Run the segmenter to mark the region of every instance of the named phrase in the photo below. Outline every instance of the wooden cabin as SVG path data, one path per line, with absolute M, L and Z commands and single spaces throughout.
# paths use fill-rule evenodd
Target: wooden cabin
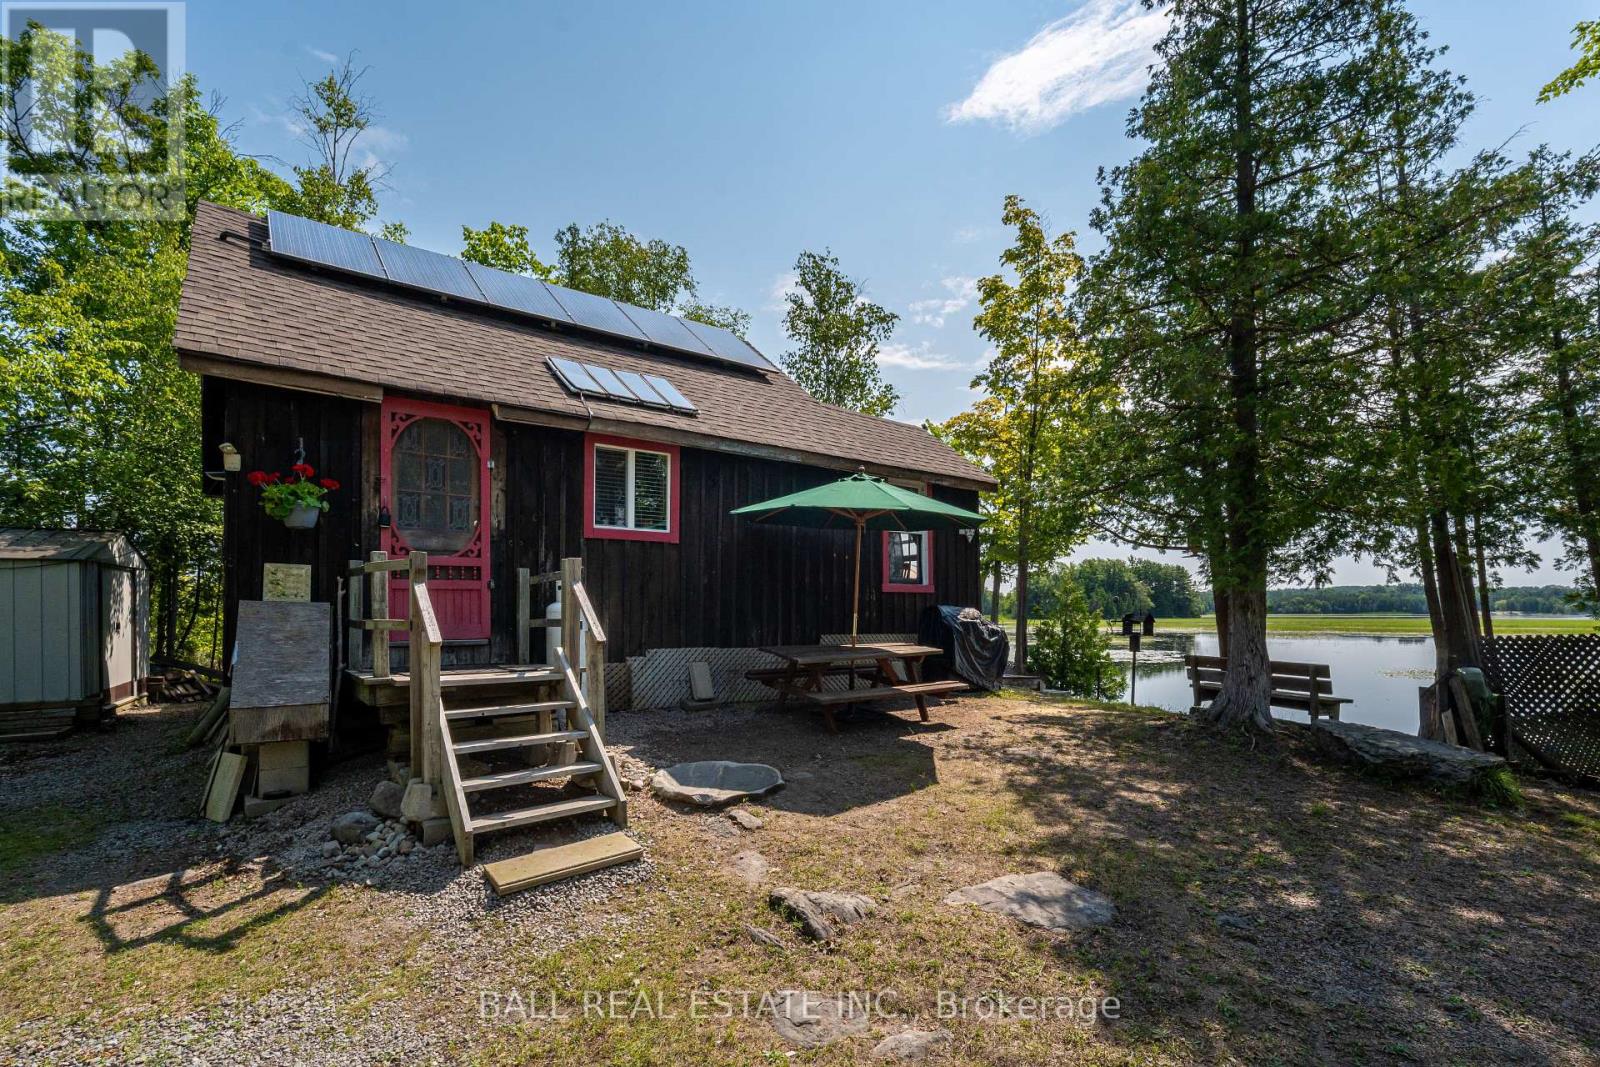
M 733 333 L 279 213 L 262 218 L 203 202 L 198 209 L 174 340 L 184 366 L 202 377 L 206 484 L 224 502 L 225 647 L 233 648 L 238 602 L 261 599 L 267 565 L 298 565 L 311 599 L 340 605 L 350 561 L 427 551 L 427 583 L 442 632 L 444 668 L 518 662 L 521 596 L 539 617 L 553 589 L 519 587 L 518 574 L 550 575 L 568 558 L 582 559 L 586 587 L 608 635 L 612 708 L 668 702 L 687 685 L 686 658 L 721 659 L 726 697 L 738 698 L 739 651 L 850 631 L 853 541 L 849 533 L 751 525 L 729 516 L 732 508 L 816 485 L 862 469 L 973 510 L 993 479 L 919 427 L 821 404 Z M 980 580 L 976 534 L 885 534 L 863 562 L 862 633 L 915 633 L 922 610 L 935 603 L 979 604 Z M 284 471 L 298 459 L 340 484 L 313 529 L 293 529 L 265 514 L 249 471 Z

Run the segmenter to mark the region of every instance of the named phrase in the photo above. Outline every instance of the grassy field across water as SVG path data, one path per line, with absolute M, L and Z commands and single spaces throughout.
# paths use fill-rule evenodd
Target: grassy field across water
M 1362 614 L 1344 615 L 1319 614 L 1277 614 L 1268 616 L 1268 631 L 1281 633 L 1428 636 L 1431 632 L 1428 616 L 1422 615 Z M 1598 627 L 1595 619 L 1585 616 L 1543 617 L 1523 616 L 1504 616 L 1494 618 L 1495 634 L 1594 633 Z M 1158 631 L 1189 632 L 1215 632 L 1215 622 L 1212 616 L 1189 618 L 1158 619 Z

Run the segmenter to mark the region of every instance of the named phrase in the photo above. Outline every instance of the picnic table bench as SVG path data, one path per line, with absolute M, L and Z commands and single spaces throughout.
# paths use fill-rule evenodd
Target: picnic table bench
M 1308 712 L 1313 722 L 1323 714 L 1334 720 L 1339 720 L 1342 705 L 1353 702 L 1351 698 L 1334 697 L 1329 665 L 1274 660 L 1268 665 L 1272 675 L 1272 690 L 1269 701 L 1271 706 Z M 1184 659 L 1193 691 L 1193 705 L 1197 707 L 1216 697 L 1221 689 L 1227 661 L 1220 657 L 1190 655 Z
M 783 661 L 782 666 L 749 671 L 745 677 L 766 684 L 778 692 L 780 709 L 792 696 L 820 708 L 830 731 L 838 732 L 833 710 L 834 706 L 865 703 L 910 696 L 915 702 L 922 722 L 929 721 L 927 697 L 969 688 L 962 681 L 922 681 L 921 664 L 928 656 L 941 654 L 940 648 L 903 642 L 854 645 L 815 645 L 769 646 L 761 649 Z M 825 678 L 847 676 L 851 682 L 848 689 L 823 689 Z M 866 687 L 856 687 L 858 678 L 867 682 Z

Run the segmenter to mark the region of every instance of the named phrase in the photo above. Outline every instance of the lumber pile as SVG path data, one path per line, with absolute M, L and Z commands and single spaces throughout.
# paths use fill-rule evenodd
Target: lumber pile
M 152 702 L 165 703 L 187 703 L 213 699 L 220 687 L 194 669 L 186 667 L 169 667 L 152 680 L 148 696 Z

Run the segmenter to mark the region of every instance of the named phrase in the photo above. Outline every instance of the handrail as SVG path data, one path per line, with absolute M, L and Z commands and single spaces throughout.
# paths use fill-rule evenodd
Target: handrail
M 413 585 L 415 597 L 415 617 L 422 632 L 422 639 L 432 646 L 439 647 L 443 642 L 442 633 L 427 585 L 420 582 Z
M 596 643 L 604 645 L 608 642 L 597 613 L 591 602 L 584 584 L 580 581 L 575 586 L 573 592 L 582 617 L 582 621 L 586 623 L 590 634 Z
M 555 653 L 556 669 L 564 675 L 568 694 L 574 705 L 568 712 L 569 724 L 583 732 L 584 736 L 578 743 L 587 760 L 599 765 L 600 792 L 616 801 L 608 816 L 621 828 L 627 827 L 627 801 L 614 767 L 605 750 L 602 732 L 599 724 L 591 713 L 591 706 L 578 682 L 577 676 L 564 649 L 558 646 Z

